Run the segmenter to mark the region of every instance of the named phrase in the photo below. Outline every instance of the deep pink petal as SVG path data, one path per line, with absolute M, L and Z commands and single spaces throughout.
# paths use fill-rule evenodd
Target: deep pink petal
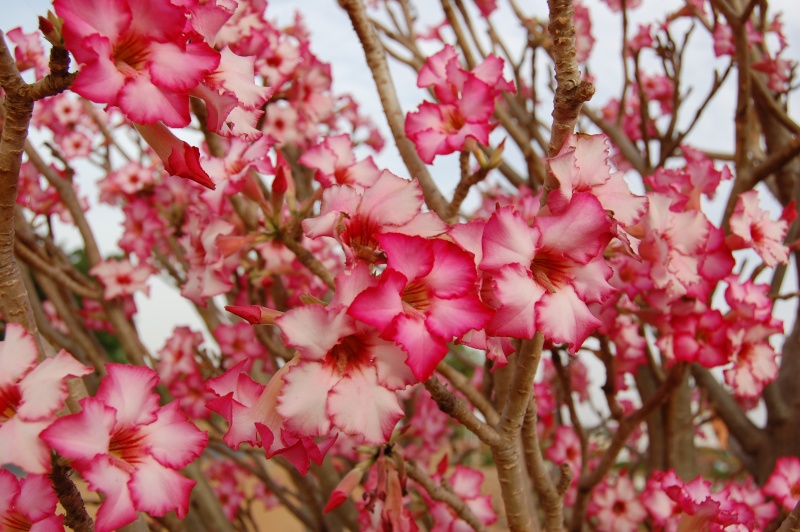
M 14 504 L 19 490 L 19 482 L 15 475 L 6 469 L 0 469 L 0 493 L 4 494 L 4 496 L 0 497 L 0 518 L 4 515 L 8 513 Z
M 116 104 L 117 98 L 126 81 L 126 77 L 118 69 L 111 54 L 112 53 L 111 44 L 108 39 L 97 34 L 86 37 L 83 41 L 82 48 L 93 51 L 83 64 L 75 80 L 70 89 L 93 102 L 102 103 Z
M 329 391 L 340 379 L 335 367 L 326 366 L 316 362 L 299 363 L 289 371 L 284 378 L 285 383 L 278 401 L 278 413 L 283 417 L 285 426 L 293 433 L 300 437 L 306 436 L 315 437 L 329 435 L 331 423 L 327 413 L 327 404 Z
M 422 320 L 411 318 L 405 315 L 401 315 L 396 318 L 387 332 L 398 343 L 403 347 L 408 354 L 407 363 L 417 380 L 423 381 L 430 377 L 439 363 L 443 360 L 447 352 L 446 340 L 435 336 L 430 332 Z
M 106 405 L 115 409 L 117 424 L 124 426 L 130 426 L 151 423 L 156 419 L 156 413 L 159 407 L 158 402 L 158 395 L 152 392 L 159 381 L 159 375 L 153 370 L 147 367 L 122 364 L 106 364 L 108 374 L 101 382 L 95 397 Z
M 473 329 L 480 330 L 485 326 L 494 313 L 480 301 L 475 293 L 462 297 L 443 299 L 436 298 L 432 300 L 426 321 L 426 325 L 432 332 L 441 337 L 447 339 L 460 336 Z
M 72 53 L 79 57 L 81 40 L 85 35 L 98 34 L 108 37 L 111 41 L 116 43 L 117 39 L 129 26 L 132 19 L 132 15 L 126 2 L 121 2 L 117 0 L 54 0 L 54 7 L 56 14 L 64 20 L 63 32 L 66 44 Z
M 82 364 L 62 349 L 55 357 L 46 359 L 27 375 L 20 384 L 21 402 L 16 414 L 27 421 L 40 420 L 54 416 L 57 410 L 61 409 L 69 393 L 66 382 L 68 376 L 79 377 L 93 373 L 94 369 Z
M 20 484 L 21 488 L 16 503 L 16 508 L 32 522 L 41 521 L 55 513 L 58 500 L 57 496 L 53 487 L 53 483 L 46 475 L 30 474 L 25 478 L 20 480 Z M 0 493 L 8 493 L 1 490 Z
M 157 421 L 141 427 L 140 433 L 150 454 L 163 465 L 176 469 L 180 469 L 186 466 L 201 454 L 207 444 L 208 438 L 207 433 L 199 430 L 194 424 L 188 421 L 186 415 L 182 412 L 178 401 L 174 401 L 159 410 Z
M 378 237 L 381 246 L 387 254 L 387 267 L 404 275 L 408 282 L 426 276 L 434 266 L 434 260 L 433 245 L 431 241 L 420 237 L 415 237 L 394 233 L 387 233 Z
M 328 411 L 334 424 L 347 434 L 362 435 L 368 443 L 381 444 L 388 441 L 397 422 L 403 417 L 404 413 L 398 402 L 396 393 L 385 388 L 378 384 L 375 372 L 370 368 L 365 368 L 365 371 L 354 371 L 334 385 L 328 400 Z
M 175 511 L 179 518 L 184 518 L 188 511 L 191 491 L 196 482 L 185 477 L 173 469 L 165 467 L 151 457 L 146 457 L 138 463 L 129 483 L 130 495 L 137 510 L 146 512 L 153 516 L 163 516 L 170 511 Z
M 484 122 L 488 132 L 488 121 L 494 110 L 494 96 L 488 85 L 473 76 L 469 76 L 464 85 L 461 99 L 457 101 L 458 110 L 472 123 L 479 123 Z
M 482 245 L 483 257 L 479 267 L 489 270 L 500 268 L 511 263 L 517 263 L 528 268 L 535 255 L 539 234 L 537 230 L 530 227 L 512 207 L 508 206 L 497 210 L 491 217 L 484 228 Z
M 393 270 L 386 270 L 381 276 L 379 284 L 375 287 L 369 288 L 359 294 L 348 309 L 348 314 L 365 323 L 375 326 L 380 330 L 384 330 L 391 323 L 395 316 L 403 312 L 403 305 L 400 294 L 408 282 L 405 276 Z
M 60 418 L 41 433 L 41 438 L 65 457 L 83 461 L 92 461 L 97 455 L 106 455 L 109 451 L 109 446 L 112 431 L 115 426 L 115 410 L 96 397 L 91 397 L 80 400 L 82 410 L 78 413 Z
M 475 290 L 475 284 L 477 280 L 477 273 L 474 262 L 473 257 L 451 242 L 440 239 L 431 240 L 435 258 L 433 267 L 424 280 L 436 296 L 442 298 L 449 298 L 462 295 Z

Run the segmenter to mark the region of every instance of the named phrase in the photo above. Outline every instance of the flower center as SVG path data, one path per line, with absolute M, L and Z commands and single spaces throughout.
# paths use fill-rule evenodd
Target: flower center
M 15 416 L 21 397 L 19 390 L 17 386 L 11 386 L 6 389 L 0 389 L 0 424 L 10 419 Z
M 338 344 L 331 349 L 328 354 L 328 361 L 336 367 L 340 375 L 345 375 L 357 367 L 367 364 L 369 360 L 367 347 L 363 341 L 363 339 L 356 335 L 349 335 L 341 340 Z
M 464 126 L 466 122 L 465 117 L 453 106 L 448 106 L 443 109 L 444 120 L 443 124 L 445 132 L 451 133 L 455 133 L 461 130 Z
M 112 434 L 109 444 L 109 453 L 118 459 L 118 466 L 123 462 L 129 466 L 134 466 L 140 462 L 144 454 L 142 447 L 143 445 L 143 439 L 137 427 L 125 427 L 118 430 Z
M 565 260 L 560 257 L 553 256 L 547 253 L 539 253 L 534 258 L 530 265 L 533 278 L 537 283 L 551 293 L 555 293 L 560 288 L 569 282 L 569 267 L 565 264 Z
M 401 298 L 405 305 L 405 306 L 424 314 L 431 306 L 431 300 L 427 286 L 423 283 L 417 280 L 408 283 L 405 287 Z
M 127 36 L 115 45 L 112 55 L 115 61 L 115 64 L 119 71 L 129 77 L 136 75 L 141 71 L 145 69 L 147 61 L 149 55 L 149 51 L 146 46 L 146 42 L 141 39 L 136 39 L 131 36 Z

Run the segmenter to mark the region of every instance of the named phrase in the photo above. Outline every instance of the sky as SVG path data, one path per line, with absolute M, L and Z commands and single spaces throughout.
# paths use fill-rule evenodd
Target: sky
M 312 35 L 312 50 L 324 61 L 331 62 L 335 92 L 354 94 L 363 111 L 381 124 L 385 137 L 390 139 L 378 98 L 359 43 L 345 14 L 334 0 L 271 0 L 266 17 L 284 24 L 291 22 L 297 9 L 301 10 Z M 588 66 L 595 76 L 597 92 L 591 105 L 597 107 L 619 92 L 622 82 L 620 59 L 620 38 L 621 18 L 598 0 L 586 0 L 593 14 L 593 33 L 597 41 Z M 160 280 L 153 280 L 150 297 L 136 297 L 140 310 L 136 320 L 145 344 L 153 351 L 159 348 L 176 325 L 191 325 L 200 328 L 199 321 L 190 305 Z M 730 150 L 733 141 L 732 112 L 735 93 L 730 82 L 710 108 L 711 119 L 701 122 L 689 140 L 696 147 L 713 150 Z M 698 28 L 693 37 L 697 45 L 686 58 L 685 77 L 693 86 L 691 98 L 697 98 L 704 94 L 712 79 L 712 72 L 709 67 L 714 61 L 708 36 Z M 28 32 L 35 28 L 38 15 L 45 14 L 51 3 L 45 0 L 0 0 L 3 12 L 0 28 L 5 31 L 20 25 Z M 90 219 L 106 254 L 115 251 L 112 244 L 119 236 L 121 218 L 111 208 L 102 206 L 91 211 Z M 795 0 L 771 0 L 773 10 L 784 10 L 785 33 L 794 47 L 789 50 L 790 58 L 800 60 L 800 8 Z M 415 109 L 425 95 L 416 87 L 415 75 L 404 65 L 393 65 L 392 70 L 402 107 L 407 111 Z M 643 0 L 642 6 L 630 14 L 630 28 L 635 29 L 638 23 L 656 20 L 661 13 L 675 9 L 681 3 L 677 0 Z M 458 173 L 456 156 L 438 157 L 431 171 L 448 195 L 455 185 Z M 523 49 L 522 34 L 518 32 L 519 24 L 505 7 L 493 16 L 494 22 L 509 41 L 511 49 Z M 407 173 L 392 143 L 387 141 L 387 148 L 375 158 L 378 165 L 405 177 Z M 438 3 L 419 0 L 416 4 L 427 6 L 419 12 L 422 20 L 432 24 L 442 19 Z M 535 16 L 546 18 L 546 2 L 542 0 L 519 2 Z M 800 108 L 800 101 L 796 98 L 791 102 L 793 110 Z M 549 119 L 549 108 L 540 114 L 541 119 Z M 91 194 L 92 186 L 89 182 L 81 189 Z M 477 201 L 474 194 L 468 201 Z

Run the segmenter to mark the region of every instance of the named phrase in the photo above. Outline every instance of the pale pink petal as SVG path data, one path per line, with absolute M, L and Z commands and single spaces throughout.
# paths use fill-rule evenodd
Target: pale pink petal
M 551 340 L 555 343 L 568 343 L 570 353 L 575 353 L 589 335 L 602 324 L 589 310 L 585 302 L 580 299 L 571 287 L 564 287 L 553 293 L 546 292 L 537 306 L 537 326 L 547 339 Z
M 275 320 L 276 324 L 283 334 L 287 346 L 297 349 L 306 360 L 315 360 L 324 359 L 328 352 L 343 338 L 355 332 L 355 327 L 351 318 L 343 312 L 331 311 L 320 305 L 306 305 L 306 306 L 294 308 Z
M 483 233 L 483 240 L 482 244 L 483 258 L 479 266 L 483 269 L 497 269 L 511 263 L 518 263 L 528 268 L 535 255 L 536 245 L 540 236 L 538 231 L 530 227 L 516 212 L 512 206 L 502 208 L 495 212 L 486 224 Z
M 390 390 L 399 390 L 417 382 L 417 381 L 406 362 L 407 358 L 407 354 L 395 343 L 376 338 L 374 340 L 375 344 L 371 351 L 378 381 L 380 385 Z
M 115 426 L 115 410 L 105 404 L 95 396 L 80 400 L 82 409 L 79 413 L 60 418 L 41 433 L 41 438 L 65 457 L 82 461 L 91 462 L 99 455 L 106 455 L 109 451 L 112 430 Z
M 135 505 L 136 509 L 147 513 L 153 516 L 163 516 L 170 511 L 175 511 L 179 519 L 184 518 L 188 511 L 191 491 L 196 482 L 185 477 L 173 469 L 165 467 L 150 457 L 144 457 L 137 465 L 136 471 L 132 474 L 129 486 L 131 499 Z
M 387 227 L 387 232 L 391 232 L 413 236 L 419 236 L 425 238 L 430 238 L 441 235 L 447 231 L 448 226 L 433 210 L 416 215 L 411 221 L 400 226 L 392 227 Z
M 25 422 L 16 416 L 0 424 L 0 464 L 14 464 L 30 473 L 43 474 L 51 472 L 50 447 L 39 438 L 41 432 L 51 424 L 51 420 L 36 422 Z
M 393 270 L 386 270 L 381 276 L 378 286 L 367 289 L 357 296 L 348 309 L 348 314 L 363 322 L 374 326 L 381 330 L 385 329 L 397 315 L 403 312 L 403 304 L 400 294 L 408 282 L 405 276 Z
M 379 235 L 378 239 L 381 246 L 387 254 L 387 267 L 402 274 L 409 281 L 426 276 L 434 266 L 434 256 L 432 242 L 426 239 L 393 233 Z
M 363 214 L 369 213 L 370 219 L 382 225 L 392 225 L 399 226 L 409 222 L 419 213 L 423 202 L 423 195 L 418 182 L 403 179 L 385 169 L 376 182 L 364 192 L 358 211 Z
M 67 388 L 66 377 L 79 377 L 93 373 L 93 368 L 83 365 L 62 349 L 56 356 L 45 360 L 40 364 L 20 382 L 21 402 L 16 415 L 27 421 L 35 421 L 44 419 L 54 415 L 56 411 L 62 408 L 63 404 L 69 393 Z
M 602 256 L 598 256 L 587 264 L 575 267 L 571 269 L 570 273 L 572 277 L 571 283 L 578 296 L 585 302 L 603 302 L 608 296 L 617 290 L 607 282 L 613 274 L 613 271 Z
M 536 318 L 535 304 L 547 291 L 533 280 L 529 271 L 518 264 L 514 263 L 500 269 L 494 273 L 493 280 L 494 292 L 501 305 L 496 311 L 486 327 L 487 333 L 493 336 L 510 336 L 518 338 L 532 338 L 536 331 L 535 316 Z
M 38 352 L 34 339 L 21 325 L 14 323 L 9 323 L 6 328 L 4 341 L 0 343 L 0 389 L 16 383 L 24 376 L 26 372 L 36 364 Z
M 333 307 L 340 306 L 349 306 L 355 298 L 366 289 L 376 285 L 378 280 L 370 274 L 369 267 L 366 263 L 359 261 L 352 268 L 344 270 L 337 275 L 335 279 L 335 289 L 334 294 L 329 305 Z
M 151 41 L 148 46 L 149 52 L 149 71 L 151 75 L 152 82 L 160 87 L 176 92 L 185 91 L 197 85 L 202 80 L 206 73 L 216 68 L 220 61 L 220 54 L 203 42 L 187 44 L 184 50 L 173 42 L 160 43 Z
M 326 411 L 329 392 L 340 379 L 335 367 L 325 366 L 317 362 L 300 363 L 291 369 L 284 378 L 285 383 L 278 401 L 277 411 L 283 417 L 285 426 L 298 436 L 306 436 L 315 437 L 329 435 L 331 428 L 331 423 Z
M 217 55 L 220 59 L 218 69 L 207 77 L 207 81 L 211 86 L 219 91 L 224 90 L 234 95 L 243 106 L 249 109 L 253 109 L 261 106 L 273 95 L 273 89 L 257 85 L 254 81 L 254 67 L 255 57 L 251 56 L 246 57 L 235 54 L 226 46 Z
M 101 456 L 91 461 L 81 469 L 81 475 L 89 484 L 89 488 L 96 491 L 101 491 L 105 497 L 98 510 L 95 525 L 96 532 L 110 532 L 118 529 L 136 520 L 137 516 L 128 486 L 130 475 L 126 472 L 114 466 L 113 458 L 109 456 Z
M 157 395 L 153 391 L 159 380 L 158 374 L 153 370 L 147 367 L 122 364 L 106 364 L 108 374 L 102 380 L 97 392 L 95 398 L 116 410 L 116 420 L 119 425 L 128 426 L 150 423 L 156 419 L 156 412 L 159 408 Z
M 443 360 L 447 352 L 446 340 L 433 335 L 426 326 L 424 321 L 403 315 L 399 315 L 391 326 L 391 334 L 393 339 L 403 347 L 408 354 L 407 363 L 417 380 L 423 381 L 430 377 L 439 363 Z
M 338 382 L 331 391 L 328 401 L 328 411 L 334 424 L 347 434 L 363 435 L 367 443 L 381 444 L 388 441 L 397 422 L 403 417 L 404 413 L 400 406 L 395 392 L 386 389 L 378 384 L 375 373 L 369 367 L 362 371 L 355 371 Z
M 188 421 L 186 415 L 182 412 L 178 401 L 173 401 L 159 410 L 157 419 L 152 423 L 142 426 L 139 433 L 144 441 L 149 453 L 159 462 L 165 466 L 177 469 L 185 467 L 201 454 L 207 444 L 208 438 L 207 433 L 201 431 L 192 423 Z
M 143 124 L 153 124 L 160 121 L 170 127 L 183 127 L 189 124 L 190 120 L 189 109 L 189 96 L 185 93 L 177 93 L 157 87 L 146 75 L 141 75 L 128 80 L 119 92 L 117 103 L 120 108 L 132 121 Z
M 448 233 L 459 246 L 473 255 L 476 266 L 481 263 L 483 257 L 482 240 L 484 229 L 487 221 L 483 219 L 477 219 L 466 223 L 453 224 L 450 228 Z

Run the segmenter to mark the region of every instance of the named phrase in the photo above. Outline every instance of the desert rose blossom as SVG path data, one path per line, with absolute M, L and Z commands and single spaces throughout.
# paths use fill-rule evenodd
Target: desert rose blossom
M 399 233 L 429 237 L 444 233 L 447 225 L 432 212 L 421 212 L 424 204 L 422 191 L 417 181 L 405 180 L 385 169 L 375 182 L 365 190 L 346 185 L 334 185 L 324 191 L 319 216 L 303 220 L 302 227 L 307 237 L 315 239 L 322 236 L 332 237 L 340 242 L 350 263 L 357 259 L 369 262 L 381 262 L 381 250 L 378 236 L 384 233 Z
M 104 260 L 92 267 L 89 272 L 100 280 L 104 287 L 104 299 L 109 300 L 119 297 L 129 296 L 140 290 L 149 295 L 148 278 L 155 273 L 155 269 L 148 264 L 133 265 L 127 258 L 119 261 L 109 260 Z
M 58 532 L 64 530 L 63 521 L 63 515 L 55 515 L 58 500 L 52 483 L 45 475 L 31 474 L 24 478 L 18 479 L 8 470 L 0 469 L 0 529 L 4 532 L 28 531 L 37 532 Z
M 453 472 L 447 477 L 447 482 L 457 496 L 462 499 L 478 520 L 484 525 L 489 526 L 497 521 L 497 516 L 492 505 L 491 495 L 481 495 L 481 487 L 485 477 L 480 471 L 460 465 L 456 465 Z M 471 526 L 460 518 L 449 505 L 432 499 L 425 491 L 421 490 L 435 523 L 432 532 L 456 532 L 472 530 Z M 445 479 L 444 473 L 447 468 L 447 457 L 445 456 L 432 479 L 438 483 L 442 483 Z
M 143 124 L 153 124 L 160 121 L 171 127 L 184 127 L 190 123 L 188 90 L 198 85 L 208 73 L 216 69 L 220 61 L 220 54 L 201 39 L 190 41 L 184 32 L 186 25 L 186 10 L 169 2 L 154 0 L 115 0 L 98 4 L 92 0 L 55 0 L 54 5 L 56 14 L 64 20 L 62 31 L 66 47 L 81 65 L 79 73 L 71 89 L 91 101 L 118 106 L 131 121 Z
M 613 273 L 601 254 L 611 238 L 611 224 L 595 195 L 583 192 L 574 194 L 568 206 L 559 215 L 537 216 L 531 226 L 511 207 L 504 207 L 494 213 L 487 223 L 483 235 L 483 258 L 479 267 L 492 275 L 493 291 L 499 307 L 487 325 L 487 334 L 531 339 L 536 331 L 541 331 L 546 338 L 556 343 L 567 343 L 570 352 L 574 353 L 593 330 L 603 324 L 589 310 L 587 303 L 600 303 L 615 291 L 607 281 Z
M 160 408 L 158 395 L 153 391 L 159 379 L 157 373 L 150 368 L 118 364 L 107 364 L 108 374 L 102 381 L 96 395 L 80 400 L 82 412 L 60 418 L 42 433 L 41 438 L 70 462 L 88 483 L 89 489 L 102 492 L 105 498 L 97 513 L 96 528 L 98 532 L 111 531 L 134 521 L 139 510 L 154 516 L 162 516 L 173 510 L 181 519 L 189 510 L 189 497 L 195 482 L 186 478 L 178 472 L 201 454 L 207 443 L 207 435 L 187 420 L 176 401 Z
M 647 511 L 640 501 L 630 478 L 621 474 L 613 484 L 606 479 L 594 489 L 588 513 L 596 518 L 596 530 L 603 532 L 636 532 L 639 528 L 639 524 L 644 521 L 647 516 Z
M 280 454 L 288 460 L 304 475 L 308 472 L 311 460 L 320 465 L 328 450 L 336 440 L 336 436 L 322 440 L 318 444 L 313 437 L 304 436 L 300 437 L 292 433 L 277 410 L 278 398 L 284 385 L 284 375 L 300 360 L 297 356 L 278 370 L 270 379 L 266 386 L 253 381 L 247 374 L 247 361 L 238 364 L 218 377 L 207 381 L 207 388 L 217 396 L 207 403 L 207 407 L 221 416 L 229 422 L 229 428 L 222 440 L 235 451 L 244 442 L 256 447 L 263 447 L 267 458 Z
M 340 273 L 336 279 L 336 295 L 328 306 L 308 305 L 291 310 L 276 320 L 276 324 L 283 334 L 285 344 L 296 349 L 300 355 L 299 363 L 288 371 L 279 400 L 278 413 L 283 417 L 288 428 L 298 435 L 315 437 L 329 434 L 333 425 L 346 434 L 363 436 L 367 443 L 380 444 L 388 441 L 396 424 L 404 414 L 395 392 L 417 382 L 406 363 L 406 354 L 396 343 L 379 338 L 379 330 L 357 321 L 348 314 L 348 306 L 357 295 L 376 283 L 365 264 L 360 262 L 355 268 Z
M 6 328 L 4 341 L 0 343 L 0 464 L 15 464 L 29 473 L 40 474 L 51 472 L 50 448 L 39 437 L 40 433 L 56 420 L 58 411 L 62 409 L 68 394 L 66 379 L 70 377 L 80 377 L 93 373 L 93 369 L 81 364 L 63 349 L 54 357 L 46 359 L 37 365 L 38 351 L 33 337 L 19 324 L 9 323 Z
M 780 457 L 776 462 L 775 468 L 763 488 L 763 494 L 774 497 L 785 510 L 791 511 L 800 500 L 799 494 L 800 492 L 800 460 L 796 457 Z
M 322 143 L 309 149 L 299 158 L 299 162 L 315 170 L 314 178 L 324 187 L 329 187 L 335 184 L 366 188 L 372 186 L 381 174 L 371 157 L 357 161 L 353 152 L 353 145 L 349 135 L 326 136 Z
M 423 381 L 430 377 L 447 352 L 447 343 L 473 329 L 481 329 L 491 317 L 491 310 L 482 303 L 476 294 L 477 274 L 473 259 L 469 254 L 451 242 L 440 239 L 429 239 L 392 233 L 387 233 L 377 237 L 388 258 L 386 269 L 382 272 L 377 285 L 366 289 L 357 296 L 348 310 L 348 314 L 379 329 L 382 338 L 394 340 L 408 353 L 407 363 L 416 378 Z
M 751 247 L 758 253 L 766 266 L 773 267 L 780 263 L 787 264 L 789 257 L 789 248 L 782 243 L 791 224 L 797 216 L 794 201 L 785 207 L 779 219 L 773 222 L 769 216 L 769 212 L 760 208 L 757 190 L 750 190 L 739 195 L 738 201 L 730 218 L 731 235 L 726 238 L 726 243 L 730 249 L 739 249 Z

